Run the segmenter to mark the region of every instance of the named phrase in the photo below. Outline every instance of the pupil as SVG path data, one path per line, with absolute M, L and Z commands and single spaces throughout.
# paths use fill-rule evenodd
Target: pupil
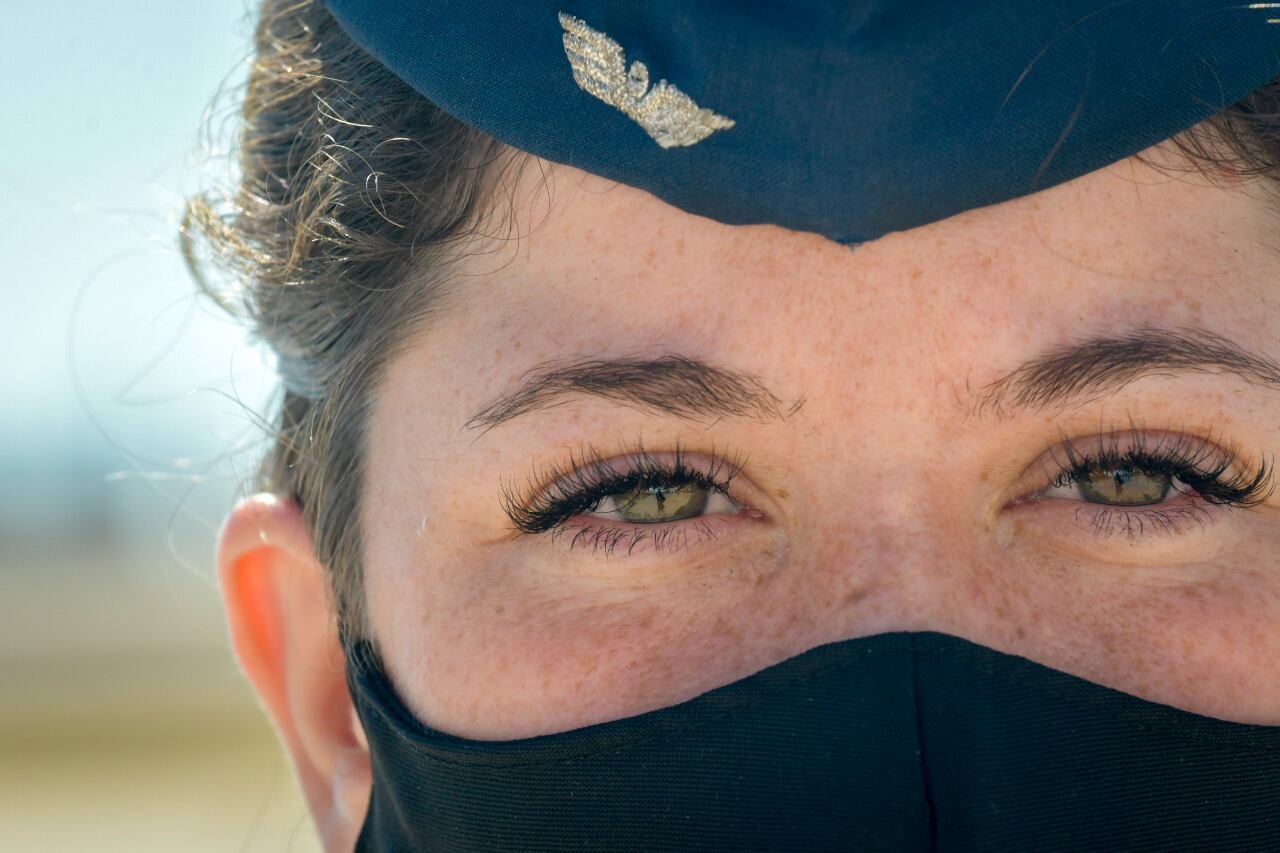
M 1111 468 L 1096 468 L 1088 476 L 1077 480 L 1077 492 L 1089 502 L 1114 506 L 1134 506 L 1158 503 L 1166 498 L 1172 485 L 1172 477 L 1166 474 L 1151 473 L 1128 466 Z
M 709 491 L 694 484 L 674 486 L 657 484 L 637 486 L 628 493 L 620 494 L 616 499 L 621 519 L 636 523 L 675 521 L 700 515 L 708 502 Z

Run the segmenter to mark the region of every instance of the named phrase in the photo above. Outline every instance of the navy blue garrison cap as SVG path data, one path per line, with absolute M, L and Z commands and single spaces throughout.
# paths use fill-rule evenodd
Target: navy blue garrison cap
M 1185 0 L 648 0 L 466 0 L 325 0 L 347 34 L 403 80 L 458 119 L 518 149 L 645 190 L 678 208 L 730 224 L 770 223 L 855 244 L 1050 187 L 1128 157 L 1199 122 L 1280 74 L 1280 3 L 1228 3 Z

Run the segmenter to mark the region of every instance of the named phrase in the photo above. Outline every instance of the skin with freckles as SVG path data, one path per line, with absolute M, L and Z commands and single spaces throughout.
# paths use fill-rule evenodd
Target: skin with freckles
M 477 238 L 466 248 L 451 293 L 393 355 L 373 397 L 364 439 L 359 519 L 369 632 L 403 701 L 426 724 L 461 737 L 499 741 L 559 732 L 670 706 L 828 642 L 902 630 L 946 632 L 1159 703 L 1234 722 L 1280 723 L 1280 491 L 1265 488 L 1251 507 L 1211 504 L 1199 490 L 1179 487 L 1158 504 L 1108 507 L 1060 476 L 1074 455 L 1174 448 L 1236 485 L 1280 459 L 1280 216 L 1259 184 L 1216 185 L 1194 171 L 1169 174 L 1134 158 L 1035 194 L 849 248 L 819 236 L 768 226 L 729 226 L 682 212 L 639 190 L 545 162 L 523 170 L 499 204 L 514 200 L 514 234 Z M 350 850 L 362 825 L 372 783 L 369 749 L 351 705 L 326 577 L 296 503 L 258 494 L 232 511 L 219 538 L 218 566 L 235 652 L 286 745 L 327 851 Z M 698 516 L 649 524 L 622 518 L 626 490 L 601 503 L 581 502 L 549 529 L 516 523 L 602 465 L 614 474 L 677 462 L 719 484 Z M 1061 391 L 1074 374 L 1053 358 L 1070 346 L 1089 363 L 1104 338 L 1131 340 L 1136 329 L 1165 348 L 1166 362 L 1049 400 L 1019 406 L 1016 381 L 1034 375 Z M 692 405 L 700 379 L 654 386 L 654 363 L 670 378 L 692 359 L 729 374 L 766 402 L 713 413 Z M 1160 493 L 1152 472 L 1116 464 L 1087 472 L 1095 498 L 1135 482 L 1136 493 Z M 1226 361 L 1186 370 L 1188 352 L 1226 339 L 1253 357 L 1255 376 Z M 610 362 L 610 382 L 568 384 L 550 371 Z M 633 381 L 631 395 L 609 392 L 621 375 Z
M 1280 221 L 1256 185 L 1220 187 L 1195 174 L 1170 175 L 1130 159 L 1061 186 L 850 248 L 814 235 L 768 226 L 729 226 L 682 212 L 636 189 L 556 165 L 547 182 L 527 169 L 516 194 L 519 237 L 474 247 L 455 296 L 394 358 L 377 394 L 367 434 L 362 516 L 371 629 L 399 693 L 421 720 L 447 732 L 478 739 L 510 739 L 562 731 L 671 705 L 827 642 L 896 630 L 944 631 L 1161 703 L 1233 721 L 1280 724 L 1280 529 L 1280 498 L 1250 509 L 1208 506 L 1173 532 L 1150 523 L 1098 530 L 1096 503 L 1032 495 L 1052 480 L 1063 437 L 1083 441 L 1139 423 L 1154 436 L 1166 430 L 1234 448 L 1254 461 L 1280 455 L 1280 389 L 1219 372 L 1156 372 L 1069 405 L 994 415 L 974 408 L 979 391 L 1053 346 L 1139 327 L 1206 329 L 1272 360 L 1280 359 Z M 638 440 L 655 459 L 679 449 L 692 467 L 729 452 L 745 460 L 728 493 L 751 512 L 707 514 L 670 549 L 645 541 L 610 551 L 589 536 L 515 533 L 502 505 L 503 486 L 534 493 L 552 465 L 566 471 L 587 447 L 622 460 Z M 482 431 L 467 421 L 531 370 L 554 360 L 657 357 L 674 353 L 755 377 L 781 400 L 781 415 L 684 419 L 633 404 L 576 393 Z M 617 520 L 579 517 L 569 527 L 617 526 Z

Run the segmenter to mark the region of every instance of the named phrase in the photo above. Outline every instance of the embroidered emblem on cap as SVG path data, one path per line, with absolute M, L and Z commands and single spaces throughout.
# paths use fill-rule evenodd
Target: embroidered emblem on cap
M 736 122 L 705 108 L 700 108 L 691 98 L 663 79 L 650 89 L 648 69 L 641 61 L 634 61 L 627 69 L 622 46 L 601 32 L 593 29 L 580 19 L 562 12 L 557 16 L 564 31 L 563 42 L 576 84 L 589 94 L 618 109 L 638 124 L 663 148 L 694 145 L 717 130 L 732 128 Z

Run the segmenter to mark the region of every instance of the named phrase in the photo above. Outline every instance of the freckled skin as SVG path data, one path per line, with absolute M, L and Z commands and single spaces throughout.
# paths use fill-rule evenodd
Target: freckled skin
M 1138 542 L 1096 537 L 1072 522 L 1074 504 L 1023 511 L 1008 502 L 1045 484 L 1024 472 L 1066 434 L 1092 436 L 1101 419 L 1122 430 L 1131 414 L 1153 425 L 1224 437 L 1253 454 L 1280 457 L 1280 395 L 1217 376 L 1147 377 L 1074 413 L 1036 412 L 996 421 L 966 417 L 968 395 L 1050 346 L 1135 325 L 1203 325 L 1280 359 L 1280 221 L 1254 187 L 1217 188 L 1195 175 L 1170 177 L 1130 160 L 1047 191 L 883 238 L 852 250 L 816 236 L 767 226 L 732 227 L 683 213 L 640 191 L 556 166 L 554 208 L 520 224 L 521 239 L 465 262 L 470 290 L 395 357 L 374 402 L 364 483 L 365 579 L 373 627 L 399 691 L 424 722 L 463 736 L 499 740 L 560 731 L 670 705 L 826 642 L 895 630 L 945 631 L 1166 704 L 1230 720 L 1280 723 L 1280 506 L 1219 514 L 1199 532 Z M 543 535 L 512 539 L 498 500 L 502 483 L 520 484 L 588 443 L 609 453 L 642 435 L 648 451 L 733 449 L 750 455 L 736 486 L 761 519 L 719 518 L 714 539 L 674 553 L 595 554 Z M 724 419 L 695 424 L 583 397 L 477 435 L 465 421 L 528 369 L 551 358 L 681 353 L 755 375 L 798 411 L 782 421 Z M 519 192 L 539 193 L 535 168 Z

